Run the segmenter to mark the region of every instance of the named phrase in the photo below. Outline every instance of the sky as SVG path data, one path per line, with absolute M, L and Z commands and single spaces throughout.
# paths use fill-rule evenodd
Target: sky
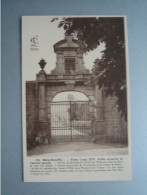
M 64 31 L 62 28 L 58 28 L 58 25 L 59 21 L 51 22 L 52 17 L 53 18 L 57 16 L 23 16 L 22 21 L 22 75 L 23 81 L 27 81 L 34 80 L 36 79 L 36 75 L 40 70 L 39 61 L 43 58 L 47 63 L 45 69 L 44 69 L 48 75 L 55 67 L 56 61 L 56 54 L 55 54 L 53 49 L 53 45 L 59 41 L 64 39 L 65 38 Z M 106 45 L 102 44 L 98 47 L 93 51 L 92 51 L 85 55 L 84 56 L 85 67 L 91 70 L 93 63 L 96 58 L 100 59 L 102 55 L 101 51 L 103 51 Z M 59 20 L 63 17 L 58 16 Z

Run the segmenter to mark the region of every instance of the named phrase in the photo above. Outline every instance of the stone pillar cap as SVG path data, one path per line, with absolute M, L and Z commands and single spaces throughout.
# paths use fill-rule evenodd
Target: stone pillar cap
M 65 38 L 67 41 L 67 42 L 71 43 L 72 42 L 73 36 L 71 35 L 66 35 Z

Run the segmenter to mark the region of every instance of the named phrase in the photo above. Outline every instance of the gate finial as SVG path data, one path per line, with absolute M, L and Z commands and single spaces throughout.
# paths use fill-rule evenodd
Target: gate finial
M 43 70 L 46 64 L 47 64 L 43 58 L 42 58 L 38 64 L 39 64 L 42 70 Z

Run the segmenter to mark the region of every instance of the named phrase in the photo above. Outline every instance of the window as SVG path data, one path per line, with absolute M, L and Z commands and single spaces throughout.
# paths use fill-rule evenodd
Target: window
M 75 58 L 65 58 L 65 68 L 66 74 L 73 74 L 71 73 L 75 72 Z

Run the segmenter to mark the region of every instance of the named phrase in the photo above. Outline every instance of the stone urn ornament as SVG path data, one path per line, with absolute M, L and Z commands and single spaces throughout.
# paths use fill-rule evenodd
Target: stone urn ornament
M 42 58 L 38 64 L 39 64 L 42 70 L 44 69 L 46 64 L 47 64 L 43 58 Z

